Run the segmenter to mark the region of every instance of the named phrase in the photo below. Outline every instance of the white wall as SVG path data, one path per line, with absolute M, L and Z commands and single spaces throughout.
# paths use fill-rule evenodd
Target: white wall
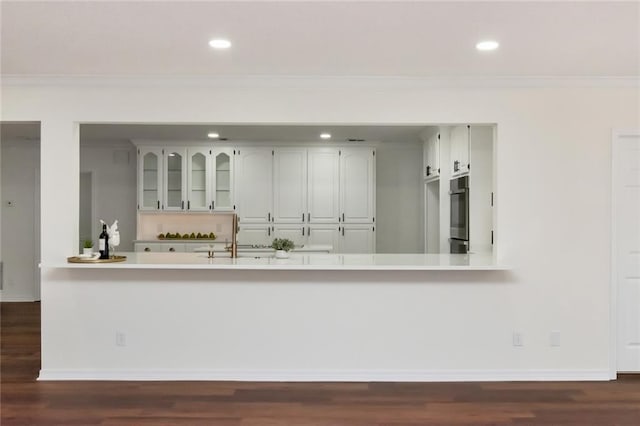
M 376 150 L 376 253 L 419 253 L 424 251 L 422 212 L 423 197 L 421 184 L 422 152 L 422 145 L 420 141 L 412 143 L 405 142 L 380 144 Z
M 282 306 L 266 296 L 297 302 L 334 324 L 352 324 L 368 307 L 383 309 L 365 327 L 329 328 L 337 333 L 323 340 L 328 350 L 342 352 L 342 368 L 351 368 L 363 359 L 371 369 L 434 366 L 439 369 L 494 371 L 502 367 L 520 370 L 607 371 L 609 367 L 609 321 L 611 160 L 610 147 L 612 128 L 640 128 L 638 82 L 595 81 L 560 87 L 571 82 L 535 82 L 525 87 L 476 87 L 464 88 L 434 87 L 418 80 L 399 81 L 334 79 L 314 80 L 280 78 L 270 80 L 214 81 L 208 84 L 128 82 L 126 86 L 88 82 L 75 88 L 65 82 L 33 84 L 3 79 L 2 108 L 3 120 L 42 120 L 42 250 L 44 262 L 60 261 L 75 250 L 78 237 L 78 139 L 73 122 L 174 122 L 275 123 L 497 123 L 496 184 L 496 247 L 499 260 L 514 267 L 507 275 L 480 272 L 458 273 L 395 273 L 393 278 L 408 283 L 397 288 L 373 285 L 376 277 L 366 273 L 344 274 L 332 287 L 304 286 L 309 279 L 300 274 L 278 274 L 260 287 L 248 286 L 217 294 L 214 288 L 205 291 L 241 307 L 249 297 L 264 308 Z M 78 348 L 83 346 L 92 354 L 101 344 L 91 331 L 87 340 L 76 340 L 85 334 L 80 318 L 92 313 L 74 302 L 73 295 L 88 297 L 95 288 L 80 285 L 95 278 L 45 270 L 43 274 L 43 366 L 61 369 L 87 364 L 106 365 L 117 359 L 122 368 L 138 365 L 121 353 L 116 359 L 113 347 L 89 361 Z M 295 341 L 278 341 L 281 346 L 255 364 L 247 357 L 245 336 L 240 333 L 227 335 L 225 341 L 236 352 L 226 355 L 242 368 L 279 368 L 283 359 L 305 355 L 307 364 L 317 369 L 330 366 L 323 351 L 304 352 Z M 161 282 L 165 273 L 132 276 L 136 286 L 126 290 L 127 274 L 106 274 L 102 279 L 123 280 L 123 285 L 114 285 L 107 295 L 118 303 L 118 294 L 167 292 L 164 297 L 174 296 Z M 203 275 L 183 273 L 169 275 L 177 281 L 198 280 L 171 309 L 171 318 L 206 312 L 203 307 L 191 311 L 193 290 L 211 285 Z M 154 363 L 169 366 L 172 360 L 163 356 L 166 337 L 184 334 L 180 321 L 172 321 L 150 334 Z M 279 334 L 296 331 L 299 325 L 267 309 L 267 323 L 280 325 Z M 548 343 L 550 330 L 562 331 L 562 347 L 552 349 Z M 522 332 L 525 344 L 520 348 L 511 347 L 512 331 Z M 106 309 L 104 326 L 109 329 L 120 313 Z M 368 300 L 355 313 L 344 301 Z M 127 303 L 124 316 L 145 316 Z M 390 346 L 410 348 L 402 353 L 374 343 L 388 341 Z M 339 301 L 341 308 L 327 313 L 328 301 Z M 374 348 L 384 351 L 374 356 L 357 348 Z M 69 321 L 54 320 L 62 310 Z M 321 290 L 322 298 L 307 296 Z M 360 283 L 341 288 L 340 283 Z M 264 279 L 257 273 L 248 278 Z
M 82 143 L 80 149 L 80 172 L 93 172 L 93 182 L 95 205 L 92 239 L 96 248 L 101 226 L 98 220 L 102 219 L 110 225 L 117 219 L 121 240 L 120 245 L 115 251 L 133 251 L 133 241 L 136 237 L 137 190 L 136 185 L 136 148 L 130 143 L 104 141 L 99 143 Z
M 2 301 L 31 301 L 39 299 L 40 271 L 38 267 L 40 257 L 39 248 L 40 231 L 39 226 L 40 216 L 38 199 L 40 195 L 39 190 L 38 171 L 40 166 L 39 157 L 40 141 L 26 140 L 3 140 L 0 149 L 2 151 L 0 172 L 2 188 L 1 192 L 2 214 L 0 241 L 3 265 L 3 278 Z

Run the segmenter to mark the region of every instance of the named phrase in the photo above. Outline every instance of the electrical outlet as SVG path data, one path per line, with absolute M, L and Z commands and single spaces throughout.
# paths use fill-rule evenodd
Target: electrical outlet
M 549 339 L 550 346 L 555 347 L 559 347 L 560 345 L 560 340 L 561 336 L 560 331 L 551 331 L 550 336 L 550 341 Z
M 524 346 L 524 342 L 522 333 L 518 332 L 513 332 L 512 337 L 512 342 L 514 347 L 519 347 Z
M 126 337 L 124 333 L 120 332 L 116 332 L 116 346 L 122 346 L 120 347 L 126 346 Z

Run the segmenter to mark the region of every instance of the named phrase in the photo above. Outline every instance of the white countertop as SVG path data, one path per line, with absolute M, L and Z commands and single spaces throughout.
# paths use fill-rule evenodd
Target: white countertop
M 127 256 L 126 261 L 114 263 L 71 263 L 63 262 L 40 265 L 45 268 L 86 269 L 144 269 L 201 270 L 205 269 L 230 270 L 393 270 L 506 270 L 510 268 L 499 264 L 491 254 L 346 254 L 292 253 L 288 259 L 277 259 L 272 256 L 256 256 L 250 253 L 242 255 L 235 259 L 224 257 L 208 258 L 206 253 L 166 253 L 120 252 L 116 254 Z

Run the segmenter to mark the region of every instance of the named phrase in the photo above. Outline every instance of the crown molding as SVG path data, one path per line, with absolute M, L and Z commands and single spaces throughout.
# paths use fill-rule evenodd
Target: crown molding
M 371 88 L 379 89 L 438 88 L 530 88 L 549 87 L 553 88 L 574 87 L 640 87 L 640 76 L 610 76 L 600 77 L 578 76 L 502 76 L 488 77 L 468 76 L 446 77 L 384 76 L 299 76 L 295 75 L 285 76 L 254 75 L 240 76 L 129 76 L 97 75 L 59 76 L 53 75 L 37 76 L 3 75 L 0 84 L 5 87 L 20 86 L 105 87 L 202 87 L 235 88 Z

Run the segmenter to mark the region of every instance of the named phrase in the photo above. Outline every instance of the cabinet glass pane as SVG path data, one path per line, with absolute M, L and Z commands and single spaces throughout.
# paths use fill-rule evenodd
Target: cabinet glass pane
M 189 200 L 191 208 L 204 208 L 206 205 L 206 158 L 204 154 L 201 153 L 197 153 L 191 157 L 191 176 Z
M 182 156 L 177 153 L 170 153 L 167 159 L 167 194 L 166 207 L 174 207 L 178 208 L 182 206 Z
M 143 207 L 149 207 L 151 208 L 156 207 L 159 199 L 158 176 L 158 156 L 153 153 L 146 153 L 143 158 L 142 192 L 142 201 Z
M 216 208 L 227 208 L 231 206 L 230 167 L 230 158 L 226 153 L 221 153 L 216 156 L 216 185 L 215 189 L 216 193 Z

